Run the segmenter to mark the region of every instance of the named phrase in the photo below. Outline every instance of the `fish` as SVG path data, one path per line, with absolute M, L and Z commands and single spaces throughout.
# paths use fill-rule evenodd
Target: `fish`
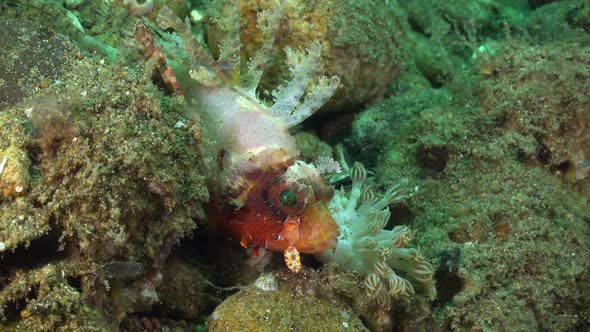
M 294 138 L 289 130 L 311 116 L 333 95 L 340 83 L 337 76 L 312 79 L 317 69 L 322 47 L 318 41 L 312 42 L 306 51 L 285 48 L 288 63 L 293 77 L 273 91 L 274 103 L 269 105 L 257 96 L 257 86 L 270 61 L 275 32 L 278 28 L 282 9 L 279 2 L 274 2 L 273 8 L 258 13 L 258 26 L 265 39 L 243 69 L 241 64 L 239 33 L 239 19 L 236 5 L 227 7 L 226 20 L 220 23 L 228 30 L 228 36 L 221 43 L 220 57 L 215 61 L 206 49 L 194 38 L 189 19 L 182 21 L 168 7 L 163 7 L 157 15 L 157 26 L 145 19 L 137 23 L 134 35 L 150 58 L 157 60 L 157 72 L 172 91 L 186 99 L 190 113 L 197 114 L 207 138 L 203 143 L 206 159 L 201 166 L 208 178 L 207 185 L 211 198 L 205 210 L 212 228 L 237 240 L 245 248 L 252 247 L 254 256 L 262 248 L 283 253 L 287 267 L 295 273 L 301 270 L 300 253 L 319 253 L 335 248 L 340 231 L 327 206 L 332 196 L 331 188 L 317 168 L 303 160 Z M 162 45 L 176 44 L 169 53 L 157 45 L 155 39 L 145 35 L 150 31 L 157 35 Z M 191 78 L 177 80 L 174 76 Z M 178 54 L 179 44 L 184 54 Z

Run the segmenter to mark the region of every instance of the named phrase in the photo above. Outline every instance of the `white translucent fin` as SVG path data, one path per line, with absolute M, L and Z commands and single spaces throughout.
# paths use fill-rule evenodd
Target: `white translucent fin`
M 232 1 L 230 5 L 223 7 L 223 16 L 217 22 L 221 28 L 225 30 L 226 35 L 222 40 L 220 46 L 220 56 L 217 62 L 219 70 L 225 74 L 223 75 L 233 81 L 237 81 L 240 74 L 240 52 L 241 48 L 240 37 L 240 17 L 238 11 L 238 6 L 237 1 Z
M 263 73 L 269 62 L 275 38 L 275 31 L 277 31 L 282 13 L 282 7 L 278 4 L 272 9 L 266 10 L 258 14 L 258 28 L 262 31 L 263 37 L 263 41 L 256 51 L 253 57 L 249 60 L 248 64 L 247 71 L 240 80 L 242 89 L 251 97 L 255 97 L 256 93 L 256 89 L 259 83 Z
M 272 92 L 275 99 L 275 103 L 272 107 L 272 111 L 276 116 L 286 118 L 299 106 L 301 97 L 304 93 L 313 73 L 315 72 L 321 52 L 322 47 L 318 42 L 314 42 L 309 47 L 306 54 L 302 51 L 294 51 L 287 47 L 285 50 L 290 69 L 293 78 Z
M 312 86 L 311 91 L 306 96 L 303 103 L 299 104 L 296 108 L 286 119 L 286 124 L 288 127 L 292 127 L 302 122 L 310 116 L 329 100 L 332 95 L 333 95 L 339 84 L 339 79 L 336 75 L 330 78 L 322 77 L 316 85 Z
M 190 61 L 189 66 L 194 69 L 199 63 L 202 64 L 212 65 L 212 60 L 205 50 L 193 36 L 190 22 L 188 18 L 183 23 L 170 8 L 164 5 L 160 10 L 157 16 L 156 21 L 159 27 L 165 30 L 172 29 L 176 31 L 181 36 L 185 51 L 189 57 Z
M 178 33 L 182 40 L 185 51 L 189 58 L 190 76 L 199 83 L 208 86 L 216 86 L 221 84 L 221 80 L 224 76 L 219 70 L 215 62 L 201 44 L 193 36 L 190 22 L 187 17 L 183 23 L 169 7 L 163 6 L 158 13 L 156 21 L 161 29 L 173 29 Z

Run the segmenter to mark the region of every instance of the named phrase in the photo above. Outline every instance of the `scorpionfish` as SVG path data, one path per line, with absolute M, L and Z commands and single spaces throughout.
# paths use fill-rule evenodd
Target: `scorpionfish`
M 222 41 L 219 59 L 215 60 L 193 36 L 189 20 L 182 21 L 168 8 L 164 7 L 157 16 L 158 28 L 145 20 L 135 28 L 135 37 L 144 53 L 156 62 L 163 80 L 172 91 L 185 97 L 191 111 L 199 114 L 203 128 L 209 140 L 204 143 L 205 155 L 211 156 L 204 162 L 211 198 L 206 210 L 209 221 L 216 229 L 238 240 L 243 247 L 253 247 L 255 255 L 259 248 L 284 252 L 285 261 L 290 271 L 299 272 L 301 268 L 300 253 L 318 253 L 335 248 L 340 231 L 327 206 L 331 191 L 316 167 L 301 160 L 300 152 L 289 130 L 310 116 L 330 98 L 340 83 L 338 77 L 322 77 L 316 82 L 312 81 L 321 52 L 321 43 L 313 42 L 306 51 L 285 50 L 292 78 L 273 92 L 274 104 L 270 107 L 257 97 L 256 89 L 269 60 L 281 13 L 280 3 L 276 2 L 274 9 L 259 12 L 257 24 L 265 39 L 244 69 L 240 64 L 239 17 L 236 6 L 228 6 L 225 22 L 220 22 L 228 32 L 228 36 Z M 166 42 L 175 49 L 164 57 L 149 34 L 149 29 L 160 34 L 162 49 L 166 49 Z

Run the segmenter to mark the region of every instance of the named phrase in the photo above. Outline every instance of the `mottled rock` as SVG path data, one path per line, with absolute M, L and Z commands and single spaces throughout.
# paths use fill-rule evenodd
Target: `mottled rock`
M 211 315 L 208 322 L 208 328 L 209 332 L 226 331 L 287 331 L 291 330 L 304 331 L 368 331 L 353 310 L 347 306 L 333 299 L 329 300 L 320 296 L 310 288 L 296 286 L 292 283 L 279 282 L 279 289 L 274 291 L 266 291 L 252 285 L 227 298 Z

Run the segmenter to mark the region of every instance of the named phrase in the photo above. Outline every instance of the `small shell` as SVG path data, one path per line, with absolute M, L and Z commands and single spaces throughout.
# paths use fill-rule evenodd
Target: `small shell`
M 255 286 L 260 289 L 264 291 L 276 291 L 278 288 L 278 284 L 274 274 L 270 273 L 264 273 L 259 276 L 254 283 Z

